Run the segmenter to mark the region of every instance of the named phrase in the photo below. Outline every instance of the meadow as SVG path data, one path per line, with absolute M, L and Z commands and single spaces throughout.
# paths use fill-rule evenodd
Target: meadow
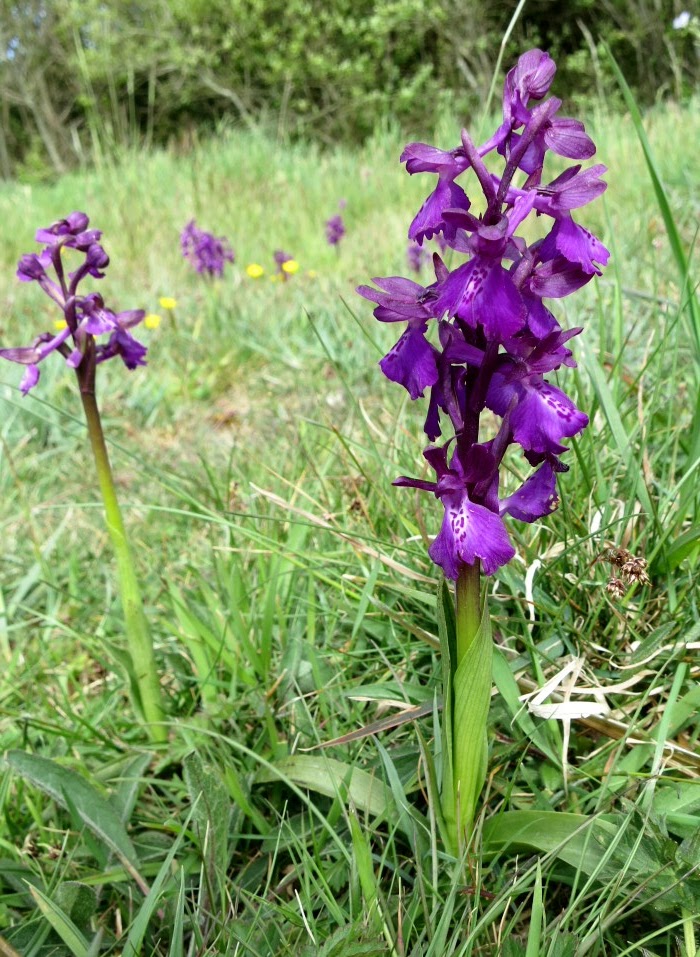
M 222 129 L 216 139 L 185 139 L 167 151 L 125 153 L 51 183 L 0 185 L 0 339 L 4 346 L 24 344 L 54 321 L 46 296 L 14 278 L 18 257 L 33 249 L 34 230 L 75 210 L 87 211 L 112 260 L 100 290 L 116 306 L 161 314 L 161 323 L 141 336 L 150 348 L 147 369 L 101 368 L 98 397 L 150 619 L 168 712 L 168 742 L 154 748 L 134 719 L 118 660 L 123 631 L 114 568 L 73 378 L 58 360 L 43 364 L 41 385 L 23 399 L 18 366 L 0 366 L 0 661 L 0 745 L 6 756 L 0 787 L 0 953 L 4 955 L 197 954 L 396 957 L 696 955 L 694 924 L 700 920 L 697 651 L 700 641 L 697 589 L 700 329 L 692 306 L 700 201 L 700 120 L 696 104 L 654 108 L 643 119 L 659 180 L 654 183 L 632 117 L 592 106 L 585 119 L 610 186 L 582 220 L 613 252 L 605 274 L 555 310 L 564 327 L 585 326 L 565 387 L 592 421 L 568 454 L 557 513 L 513 532 L 518 557 L 488 583 L 498 655 L 489 726 L 489 775 L 471 846 L 455 857 L 440 842 L 425 758 L 439 732 L 440 680 L 436 599 L 440 577 L 425 548 L 439 527 L 438 503 L 390 484 L 398 474 L 421 475 L 421 413 L 376 367 L 396 336 L 353 291 L 374 276 L 406 275 L 406 227 L 427 192 L 425 177 L 408 177 L 398 163 L 405 135 L 387 127 L 362 147 L 325 150 L 248 131 Z M 554 832 L 545 847 L 497 839 L 503 809 L 556 811 L 616 822 L 608 842 L 584 827 L 573 844 Z M 179 232 L 193 216 L 202 227 L 229 238 L 237 256 L 219 281 L 199 277 L 180 256 Z M 614 546 L 648 561 L 651 583 L 616 598 L 605 588 L 615 568 L 604 556 Z M 603 715 L 539 717 L 520 699 L 566 670 L 546 701 L 606 703 Z M 443 117 L 416 138 L 450 149 L 460 120 Z M 324 225 L 343 199 L 346 233 L 336 250 L 325 242 Z M 274 250 L 285 249 L 300 265 L 288 281 L 272 280 Z M 258 280 L 245 273 L 250 262 L 266 269 Z

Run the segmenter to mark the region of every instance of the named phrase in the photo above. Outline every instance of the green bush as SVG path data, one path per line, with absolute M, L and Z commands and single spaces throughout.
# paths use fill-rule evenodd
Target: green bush
M 30 0 L 1 7 L 0 34 L 8 54 L 1 60 L 0 171 L 5 177 L 27 162 L 36 175 L 37 155 L 54 171 L 119 146 L 187 140 L 193 130 L 214 129 L 222 120 L 254 126 L 264 123 L 285 135 L 312 137 L 326 143 L 364 140 L 382 122 L 392 118 L 410 132 L 427 131 L 447 104 L 465 114 L 482 100 L 488 91 L 504 34 L 517 5 L 485 0 L 355 0 L 114 0 Z M 559 64 L 558 90 L 571 97 L 616 94 L 604 43 L 610 47 L 642 104 L 670 95 L 680 100 L 696 87 L 699 75 L 697 29 L 673 30 L 674 0 L 578 0 L 556 5 L 547 0 L 528 0 L 503 52 L 503 66 L 511 64 L 526 47 L 546 48 Z

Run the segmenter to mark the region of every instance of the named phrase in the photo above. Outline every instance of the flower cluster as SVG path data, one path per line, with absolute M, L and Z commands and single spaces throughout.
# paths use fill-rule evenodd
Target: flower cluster
M 338 246 L 346 231 L 343 219 L 340 214 L 336 214 L 328 219 L 325 224 L 327 243 L 332 246 Z
M 87 275 L 100 280 L 110 260 L 100 243 L 101 231 L 89 228 L 89 219 L 83 212 L 73 212 L 66 218 L 36 232 L 36 241 L 43 247 L 40 253 L 25 254 L 19 261 L 17 275 L 22 282 L 36 281 L 62 312 L 64 318 L 56 322 L 56 331 L 43 333 L 28 347 L 0 349 L 0 357 L 27 366 L 19 388 L 25 395 L 38 383 L 40 373 L 39 365 L 52 351 L 63 355 L 67 365 L 78 372 L 82 389 L 93 390 L 96 365 L 118 355 L 130 370 L 145 364 L 146 347 L 132 336 L 129 330 L 141 322 L 146 314 L 143 310 L 133 310 L 116 313 L 107 308 L 101 295 L 94 293 L 79 295 L 78 286 Z M 83 260 L 73 272 L 66 273 L 63 260 L 67 249 L 82 254 Z M 97 344 L 96 336 L 108 338 Z
M 197 227 L 194 218 L 184 228 L 181 234 L 180 239 L 182 254 L 194 267 L 198 273 L 207 275 L 211 277 L 222 277 L 225 262 L 234 262 L 234 252 L 225 237 L 217 237 Z
M 286 281 L 299 270 L 299 265 L 293 256 L 280 249 L 274 251 L 273 256 L 274 261 L 277 267 L 277 275 L 282 281 Z
M 437 184 L 410 225 L 408 238 L 419 244 L 434 237 L 468 258 L 450 271 L 437 253 L 433 255 L 435 282 L 426 286 L 402 277 L 376 278 L 377 289 L 362 285 L 357 292 L 377 305 L 373 313 L 379 321 L 405 323 L 405 331 L 379 364 L 386 377 L 404 386 L 413 400 L 431 391 L 424 430 L 431 442 L 423 454 L 435 474 L 435 482 L 402 477 L 393 484 L 431 491 L 445 506 L 442 526 L 428 553 L 450 578 L 457 579 L 462 567 L 480 562 L 486 574 L 491 574 L 515 555 L 504 524 L 506 514 L 525 522 L 534 522 L 557 507 L 556 475 L 568 468 L 559 458 L 567 450 L 562 441 L 578 434 L 589 419 L 546 375 L 564 366 L 575 366 L 567 342 L 582 329 L 563 330 L 543 301 L 567 296 L 587 283 L 606 263 L 610 255 L 599 240 L 573 220 L 572 213 L 605 191 L 604 165 L 584 169 L 576 162 L 549 183 L 544 180 L 544 161 L 547 150 L 571 160 L 586 160 L 596 149 L 580 121 L 558 116 L 562 101 L 546 95 L 557 69 L 549 55 L 537 49 L 524 54 L 505 79 L 502 122 L 492 137 L 477 148 L 464 130 L 458 147 L 447 152 L 422 143 L 409 143 L 401 157 L 409 173 L 437 174 Z M 499 496 L 500 470 L 506 450 L 514 444 L 520 446 L 527 462 L 537 470 L 511 495 Z M 457 178 L 468 171 L 475 177 L 486 204 L 478 216 Z M 546 224 L 546 236 L 529 243 L 516 232 L 531 213 Z M 480 433 L 480 417 L 488 409 L 500 419 L 496 433 L 485 440 Z M 482 158 L 495 151 L 504 161 L 501 176 L 489 173 Z M 435 445 L 448 419 L 452 430 L 445 443 Z M 430 341 L 429 325 L 437 327 Z

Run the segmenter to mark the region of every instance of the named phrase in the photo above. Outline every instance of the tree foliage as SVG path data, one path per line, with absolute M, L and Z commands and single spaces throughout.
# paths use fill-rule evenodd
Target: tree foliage
M 4 176 L 48 170 L 58 172 L 118 146 L 187 139 L 195 129 L 214 128 L 222 120 L 249 125 L 273 124 L 284 134 L 310 136 L 326 142 L 363 139 L 388 116 L 413 129 L 425 128 L 445 100 L 465 111 L 486 94 L 504 33 L 515 6 L 488 0 L 362 0 L 113 0 L 5 0 L 0 7 L 0 173 Z M 692 32 L 672 29 L 678 0 L 577 0 L 564 4 L 529 0 L 510 38 L 505 60 L 536 44 L 550 51 L 561 67 L 560 88 L 579 96 L 613 89 L 601 43 L 609 44 L 642 103 L 664 95 L 682 97 L 695 87 L 700 72 L 697 41 Z

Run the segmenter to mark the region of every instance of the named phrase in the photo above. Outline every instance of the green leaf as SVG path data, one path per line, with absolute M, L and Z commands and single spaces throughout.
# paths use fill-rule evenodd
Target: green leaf
M 641 462 L 635 456 L 634 448 L 619 411 L 618 404 L 610 390 L 604 371 L 594 354 L 590 350 L 584 354 L 583 360 L 585 367 L 589 374 L 597 397 L 619 454 L 626 467 L 632 487 L 632 495 L 637 497 L 648 517 L 658 526 L 656 511 L 647 487 Z
M 274 772 L 271 767 L 261 768 L 256 774 L 255 783 L 259 784 L 288 779 L 298 785 L 333 798 L 344 795 L 358 808 L 373 815 L 385 815 L 392 804 L 390 796 L 383 782 L 376 776 L 345 763 L 320 755 L 297 754 L 274 763 Z
M 184 868 L 180 868 L 180 882 L 177 900 L 175 904 L 173 922 L 172 933 L 168 957 L 184 957 L 184 926 L 185 904 L 186 897 L 185 888 L 185 875 Z
M 6 939 L 0 936 L 0 957 L 22 957 L 11 945 Z
M 534 852 L 552 853 L 559 859 L 589 875 L 595 872 L 603 860 L 604 849 L 597 838 L 616 834 L 618 829 L 611 823 L 577 814 L 551 811 L 509 811 L 485 822 L 483 829 L 483 844 L 485 852 L 492 853 L 507 849 L 515 851 L 523 849 Z
M 89 943 L 75 924 L 56 902 L 52 900 L 38 888 L 30 885 L 29 890 L 36 903 L 39 910 L 64 943 L 68 946 L 73 957 L 89 957 Z
M 525 957 L 540 957 L 541 952 L 540 947 L 543 927 L 545 923 L 542 888 L 542 875 L 541 866 L 538 860 L 536 875 L 536 879 L 531 910 L 530 919 Z
M 484 599 L 481 621 L 476 634 L 464 655 L 454 675 L 452 692 L 453 702 L 453 813 L 458 835 L 469 833 L 474 817 L 477 803 L 486 778 L 487 764 L 487 726 L 492 684 L 492 668 L 493 646 L 488 605 Z
M 64 881 L 56 888 L 53 898 L 55 902 L 79 928 L 86 929 L 89 922 L 97 909 L 97 896 L 93 888 L 83 883 L 76 881 Z
M 205 835 L 207 835 L 205 862 L 210 886 L 214 888 L 219 886 L 225 875 L 228 862 L 228 836 L 231 813 L 231 803 L 226 786 L 215 769 L 206 768 L 197 752 L 192 752 L 183 759 L 183 777 L 193 809 L 193 819 L 198 827 L 201 844 L 205 848 Z
M 365 834 L 359 823 L 355 811 L 350 811 L 349 820 L 353 851 L 353 862 L 357 870 L 361 889 L 367 905 L 369 920 L 378 930 L 381 925 L 379 920 L 381 909 L 377 881 L 373 866 L 371 849 Z
M 11 749 L 6 756 L 7 763 L 16 773 L 46 794 L 67 810 L 73 808 L 84 825 L 112 852 L 117 856 L 124 867 L 133 877 L 138 878 L 139 886 L 144 888 L 144 882 L 138 873 L 139 861 L 134 847 L 117 813 L 104 796 L 87 780 L 79 774 L 45 757 Z
M 144 752 L 128 758 L 119 773 L 118 782 L 108 801 L 118 814 L 122 823 L 126 825 L 130 819 L 140 792 L 144 784 L 143 776 L 152 759 L 152 753 Z
M 662 561 L 661 557 L 657 563 L 659 571 L 668 572 L 673 571 L 679 567 L 683 561 L 695 553 L 700 551 L 700 526 L 695 526 L 687 530 L 676 538 L 667 548 Z
M 657 786 L 654 792 L 652 805 L 655 813 L 660 816 L 675 814 L 687 814 L 700 813 L 700 782 L 695 780 L 670 783 L 666 786 Z

